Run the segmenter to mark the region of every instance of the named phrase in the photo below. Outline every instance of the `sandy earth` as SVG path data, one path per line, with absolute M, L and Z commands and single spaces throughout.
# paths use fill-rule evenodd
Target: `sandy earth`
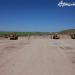
M 14 41 L 13 41 L 6 39 L 1 39 L 0 42 L 0 75 L 75 75 L 75 40 L 67 39 L 69 40 L 53 40 L 46 38 L 48 39 L 44 38 L 40 38 L 32 39 L 28 40 L 27 38 L 21 38 L 21 39 Z

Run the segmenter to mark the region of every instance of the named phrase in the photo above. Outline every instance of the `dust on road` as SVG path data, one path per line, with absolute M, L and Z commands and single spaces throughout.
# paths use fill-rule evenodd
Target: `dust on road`
M 5 40 L 0 40 L 0 75 L 75 75 L 75 62 L 74 64 L 75 58 L 75 40 L 51 40 L 47 38 L 43 39 L 44 38 L 40 39 L 41 38 L 33 39 L 29 39 L 31 40 L 25 39 L 23 37 L 22 41 L 21 39 L 15 41 Z

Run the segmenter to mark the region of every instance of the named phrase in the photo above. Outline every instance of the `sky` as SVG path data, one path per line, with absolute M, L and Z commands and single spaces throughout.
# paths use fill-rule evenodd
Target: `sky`
M 60 0 L 0 0 L 0 31 L 15 31 L 30 32 L 52 32 L 59 31 L 67 29 L 75 29 L 75 7 L 58 7 L 58 4 Z M 72 1 L 75 2 L 75 0 L 65 0 L 63 1 L 72 2 Z

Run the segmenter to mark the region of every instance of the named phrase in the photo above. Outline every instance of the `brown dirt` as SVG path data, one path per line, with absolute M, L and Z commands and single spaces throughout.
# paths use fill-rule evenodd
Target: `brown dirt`
M 7 40 L 9 39 L 5 40 L 0 40 L 0 75 L 75 75 L 75 40 L 69 39 L 64 40 L 66 39 L 53 40 L 52 38 L 52 40 L 48 38 L 46 38 L 40 37 L 42 38 L 37 37 L 33 39 L 33 37 L 30 37 L 32 38 L 28 40 L 28 38 L 23 38 L 25 37 L 21 38 L 20 36 L 19 40 Z

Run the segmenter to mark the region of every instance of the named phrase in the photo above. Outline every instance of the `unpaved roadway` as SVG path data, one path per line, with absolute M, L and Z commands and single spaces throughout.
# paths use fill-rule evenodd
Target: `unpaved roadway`
M 75 75 L 75 40 L 69 40 L 71 39 L 65 40 L 52 40 L 44 38 L 40 39 L 41 38 L 34 39 L 30 39 L 30 40 L 22 38 L 22 39 L 10 41 L 11 40 L 0 40 L 0 75 Z

